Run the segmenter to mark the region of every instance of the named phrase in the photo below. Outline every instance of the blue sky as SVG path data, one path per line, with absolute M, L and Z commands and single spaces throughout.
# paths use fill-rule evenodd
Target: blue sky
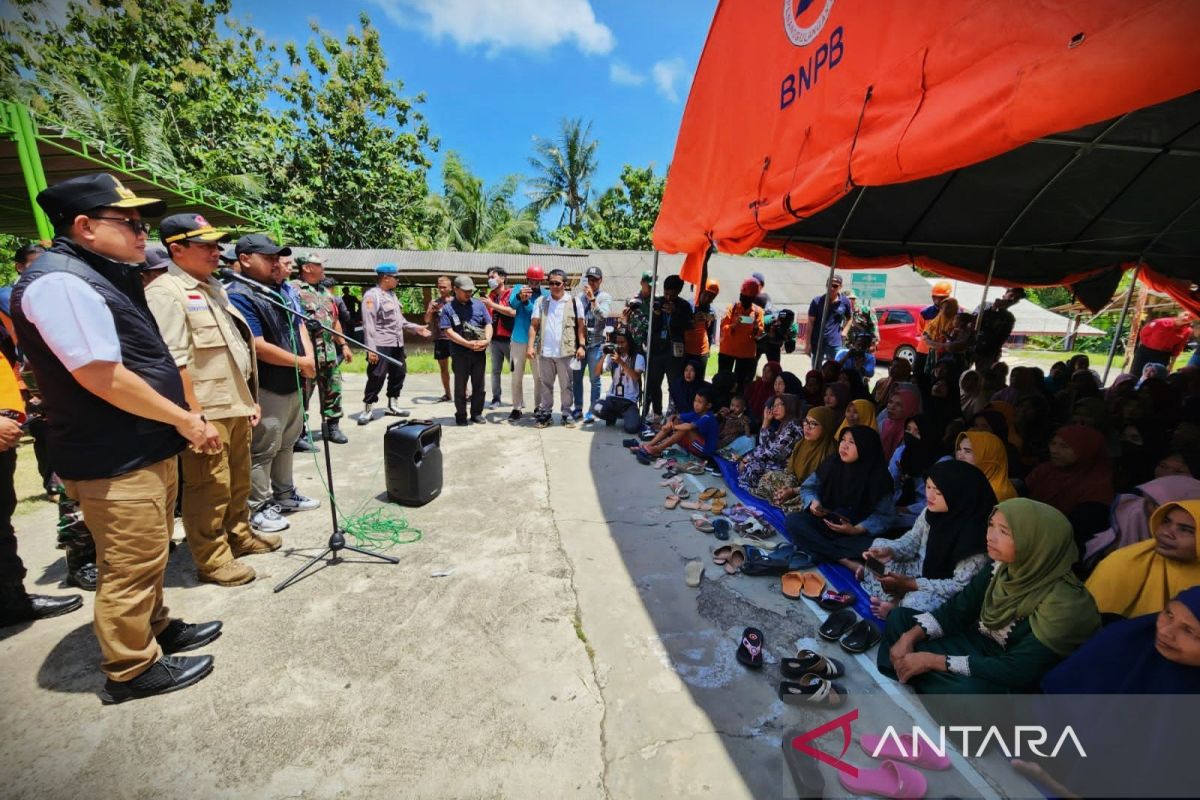
M 597 193 L 616 181 L 623 163 L 654 164 L 660 174 L 670 161 L 683 106 L 717 0 L 514 0 L 342 0 L 234 0 L 234 16 L 251 22 L 278 43 L 307 38 L 310 19 L 332 32 L 342 35 L 364 9 L 379 29 L 393 76 L 404 81 L 406 94 L 427 93 L 424 114 L 441 143 L 430 185 L 440 190 L 440 156 L 451 149 L 460 153 L 471 169 L 490 184 L 510 173 L 528 174 L 533 136 L 555 136 L 563 117 L 592 119 L 600 164 L 594 188 Z

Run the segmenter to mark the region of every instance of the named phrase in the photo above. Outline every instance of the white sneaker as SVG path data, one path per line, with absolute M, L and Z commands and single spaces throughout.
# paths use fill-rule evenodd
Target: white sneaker
M 301 495 L 293 489 L 290 495 L 275 498 L 276 507 L 285 512 L 292 511 L 303 511 L 312 510 L 320 507 L 320 501 Z
M 263 533 L 275 533 L 289 528 L 290 524 L 280 515 L 278 506 L 273 505 L 266 505 L 253 514 L 250 521 L 251 527 Z

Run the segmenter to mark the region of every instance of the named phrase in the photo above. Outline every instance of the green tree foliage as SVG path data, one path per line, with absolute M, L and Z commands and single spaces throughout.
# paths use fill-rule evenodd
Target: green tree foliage
M 425 244 L 431 249 L 452 249 L 461 251 L 526 252 L 538 229 L 536 214 L 532 209 L 518 211 L 513 203 L 519 180 L 518 176 L 510 176 L 488 190 L 482 180 L 471 173 L 455 152 L 449 152 L 443 167 L 444 193 L 429 196 L 426 205 L 431 231 L 429 239 L 418 244 Z
M 585 211 L 581 223 L 577 228 L 567 225 L 561 227 L 552 234 L 555 240 L 564 246 L 590 249 L 653 250 L 652 233 L 661 205 L 666 179 L 655 175 L 653 165 L 642 168 L 627 164 L 623 167 L 618 184 L 608 189 Z
M 563 119 L 558 139 L 535 139 L 535 154 L 529 161 L 536 173 L 529 181 L 531 203 L 539 214 L 560 206 L 562 210 L 559 223 L 577 231 L 581 228 L 591 189 L 591 182 L 598 165 L 596 153 L 599 142 L 591 138 L 591 123 L 584 124 L 581 119 Z

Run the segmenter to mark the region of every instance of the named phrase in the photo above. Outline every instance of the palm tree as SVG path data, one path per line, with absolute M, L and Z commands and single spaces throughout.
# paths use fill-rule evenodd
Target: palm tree
M 535 156 L 530 158 L 530 164 L 539 174 L 530 181 L 531 204 L 540 214 L 560 204 L 563 209 L 559 222 L 560 227 L 565 224 L 574 230 L 579 231 L 588 201 L 592 179 L 597 168 L 596 150 L 599 143 L 591 138 L 591 121 L 584 125 L 582 119 L 563 119 L 561 133 L 558 141 L 545 140 L 535 137 Z
M 532 212 L 515 210 L 512 203 L 518 184 L 518 176 L 510 176 L 490 189 L 485 189 L 483 181 L 471 173 L 455 152 L 449 152 L 446 157 L 443 169 L 444 190 L 442 195 L 431 195 L 427 201 L 427 212 L 432 222 L 432 234 L 419 242 L 435 249 L 453 248 L 460 251 L 525 252 L 537 231 L 537 221 Z

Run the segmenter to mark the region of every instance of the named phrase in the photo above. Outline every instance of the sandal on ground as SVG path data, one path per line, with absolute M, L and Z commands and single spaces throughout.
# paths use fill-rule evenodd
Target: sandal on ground
M 725 491 L 718 487 L 708 487 L 699 495 L 699 499 L 704 500 L 712 500 L 725 497 Z
M 826 588 L 826 582 L 823 576 L 817 572 L 804 572 L 802 580 L 802 593 L 805 598 L 815 601 L 819 599 Z
M 693 560 L 688 562 L 685 571 L 685 582 L 688 587 L 697 588 L 700 583 L 704 573 L 704 565 L 698 560 Z
M 710 503 L 702 501 L 696 501 L 685 501 L 681 503 L 682 507 L 688 510 L 706 512 L 711 511 L 712 507 Z
M 728 521 L 722 517 L 715 517 L 712 521 L 714 528 L 714 535 L 720 540 L 728 540 L 730 536 L 732 527 Z
M 726 502 L 722 497 L 718 497 L 712 501 L 712 507 L 713 513 L 718 514 L 723 513 L 726 507 Z
M 763 649 L 764 643 L 762 631 L 753 627 L 747 627 L 744 631 L 736 655 L 737 661 L 745 666 L 755 669 L 761 669 L 763 661 Z
M 695 475 L 703 475 L 705 472 L 705 468 L 703 462 L 691 462 L 677 467 L 680 471 Z
M 803 703 L 828 706 L 833 708 L 837 708 L 844 704 L 846 697 L 844 691 L 828 680 L 812 674 L 803 676 L 798 682 L 784 681 L 780 683 L 778 691 L 779 697 L 786 703 L 794 704 Z
M 782 594 L 790 599 L 797 600 L 800 598 L 803 585 L 803 579 L 804 573 L 798 572 L 789 572 L 781 575 L 780 588 Z
M 814 651 L 805 649 L 798 652 L 795 658 L 784 659 L 780 665 L 780 671 L 784 678 L 795 680 L 809 674 L 832 680 L 841 677 L 845 674 L 844 666 L 840 661 L 825 656 Z
M 843 609 L 830 615 L 818 630 L 818 634 L 824 639 L 831 641 L 839 641 L 860 619 L 858 615 L 853 609 Z
M 640 441 L 635 438 L 629 438 L 623 440 L 621 444 L 624 448 L 632 449 L 640 446 Z
M 852 794 L 860 796 L 869 796 L 899 800 L 918 800 L 925 797 L 928 790 L 926 778 L 918 769 L 891 760 L 882 762 L 878 768 L 872 769 L 859 768 L 857 776 L 838 770 L 838 779 L 842 786 Z
M 948 756 L 938 754 L 929 744 L 923 745 L 910 734 L 901 734 L 895 739 L 890 737 L 886 740 L 879 734 L 864 734 L 858 739 L 863 751 L 872 757 L 906 763 L 926 770 L 947 770 L 952 765 Z
M 870 622 L 863 619 L 850 628 L 841 639 L 840 643 L 843 649 L 850 653 L 859 654 L 866 652 L 879 643 L 882 637 L 877 628 Z
M 723 565 L 728 559 L 737 545 L 731 544 L 726 544 L 714 548 L 712 552 L 712 560 L 714 564 Z
M 853 594 L 846 592 L 840 592 L 831 589 L 827 589 L 821 593 L 817 602 L 821 608 L 831 611 L 852 607 L 856 603 L 856 598 Z
M 698 530 L 703 533 L 711 533 L 714 531 L 714 527 L 707 517 L 700 513 L 696 513 L 691 516 L 692 525 Z
M 675 469 L 671 468 L 666 470 L 661 474 L 664 479 L 674 479 L 678 477 L 678 473 Z
M 741 571 L 746 559 L 744 552 L 740 548 L 734 550 L 724 564 L 724 568 L 727 574 L 733 575 Z
M 673 510 L 680 505 L 681 499 L 678 495 L 671 494 L 666 497 L 664 501 L 664 507 L 669 510 Z

